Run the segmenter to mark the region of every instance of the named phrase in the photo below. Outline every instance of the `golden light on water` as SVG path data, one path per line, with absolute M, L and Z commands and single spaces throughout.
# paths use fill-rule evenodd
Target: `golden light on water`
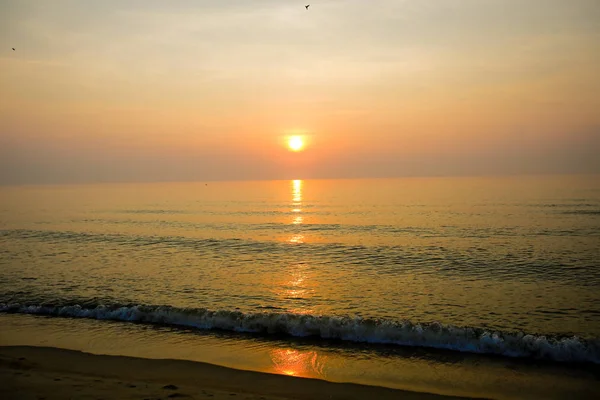
M 273 369 L 275 373 L 283 374 L 291 376 L 310 377 L 322 377 L 323 373 L 322 368 L 322 364 L 319 356 L 316 351 L 301 351 L 293 349 L 275 349 L 270 352 L 270 356 L 273 364 Z
M 298 205 L 299 205 L 302 200 L 302 180 L 293 180 L 292 183 L 292 200 L 293 204 Z
M 303 223 L 305 218 L 301 215 L 302 209 L 302 194 L 303 180 L 291 180 L 291 193 L 292 197 L 291 206 L 291 211 L 294 215 L 292 221 L 292 225 L 299 225 Z M 300 234 L 295 234 L 287 241 L 290 243 L 299 244 L 304 242 L 304 235 Z
M 273 295 L 278 299 L 279 303 L 287 312 L 295 314 L 314 314 L 314 309 L 310 300 L 316 294 L 318 283 L 314 280 L 313 269 L 309 264 L 301 263 L 295 264 L 291 263 L 287 268 L 281 270 L 276 279 L 272 289 Z
M 299 235 L 293 235 L 289 240 L 290 243 L 297 244 L 301 244 L 305 242 L 305 240 L 304 235 L 303 235 L 297 234 Z

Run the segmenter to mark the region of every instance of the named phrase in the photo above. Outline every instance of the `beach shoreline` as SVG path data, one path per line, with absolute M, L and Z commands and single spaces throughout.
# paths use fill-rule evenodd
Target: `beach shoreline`
M 110 398 L 133 399 L 165 399 L 177 397 L 195 399 L 300 399 L 361 399 L 366 398 L 389 399 L 455 399 L 462 398 L 349 383 L 337 383 L 316 379 L 302 378 L 228 368 L 206 363 L 181 360 L 153 359 L 108 355 L 98 355 L 78 351 L 49 347 L 19 346 L 0 346 L 0 375 L 5 384 L 0 387 L 0 396 L 5 399 L 43 399 L 84 398 L 103 399 Z

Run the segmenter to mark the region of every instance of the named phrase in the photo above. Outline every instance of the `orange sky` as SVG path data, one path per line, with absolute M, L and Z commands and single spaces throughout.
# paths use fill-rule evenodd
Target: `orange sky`
M 301 2 L 284 0 L 160 1 L 42 1 L 10 0 L 0 2 L 0 184 L 70 182 L 244 179 L 594 172 L 600 172 L 600 50 L 600 2 L 593 0 L 382 0 L 375 3 L 355 0 L 321 0 L 306 11 Z M 292 153 L 284 147 L 284 136 L 299 131 L 310 139 L 304 152 Z

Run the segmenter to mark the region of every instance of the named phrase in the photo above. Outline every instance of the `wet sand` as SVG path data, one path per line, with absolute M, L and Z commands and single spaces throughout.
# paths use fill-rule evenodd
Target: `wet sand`
M 379 387 L 344 383 L 334 383 L 321 380 L 238 370 L 205 363 L 177 360 L 162 360 L 115 356 L 95 355 L 77 351 L 45 347 L 14 346 L 0 348 L 0 399 L 160 399 L 184 398 L 193 399 L 236 399 L 240 400 L 303 399 L 458 399 L 453 397 L 397 390 Z

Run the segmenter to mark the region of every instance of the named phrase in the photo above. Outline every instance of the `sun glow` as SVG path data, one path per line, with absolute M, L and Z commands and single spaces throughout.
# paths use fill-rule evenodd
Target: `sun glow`
M 288 146 L 291 151 L 293 151 L 297 152 L 303 150 L 303 149 L 305 145 L 304 140 L 302 136 L 292 136 L 288 138 Z

